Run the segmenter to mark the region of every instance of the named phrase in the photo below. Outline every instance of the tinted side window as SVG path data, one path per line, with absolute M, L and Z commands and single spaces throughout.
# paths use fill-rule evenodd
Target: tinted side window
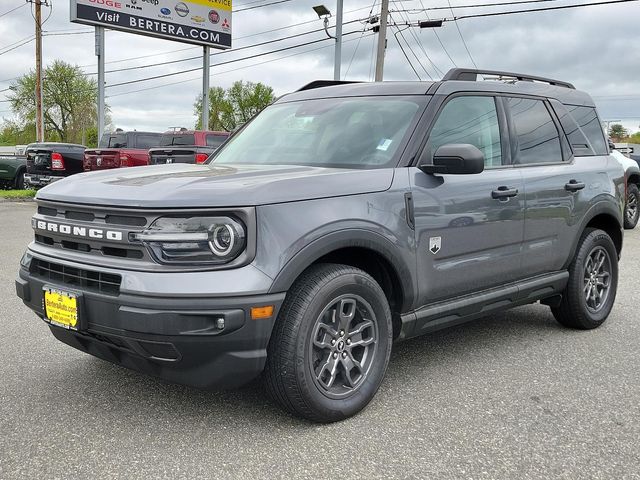
M 148 149 L 152 147 L 158 146 L 160 139 L 160 134 L 141 134 L 136 136 L 136 141 L 135 139 L 136 147 L 134 148 L 141 149 Z
M 225 135 L 221 135 L 209 134 L 207 135 L 206 136 L 206 142 L 207 146 L 216 147 L 216 148 L 220 146 L 226 139 L 228 137 Z
M 512 140 L 516 142 L 514 164 L 527 164 L 557 162 L 563 162 L 562 150 L 558 130 L 544 102 L 537 100 L 518 98 L 509 98 L 507 101 L 515 130 L 515 138 Z
M 127 140 L 127 135 L 125 134 L 117 134 L 113 135 L 109 138 L 108 147 L 113 148 L 127 148 L 128 143 Z
M 158 143 L 161 146 L 169 146 L 173 145 L 182 146 L 191 146 L 195 145 L 195 134 L 171 134 L 169 135 L 163 135 Z
M 428 146 L 432 156 L 440 146 L 448 144 L 470 144 L 475 146 L 483 152 L 485 160 L 485 166 L 489 167 L 502 165 L 502 155 L 499 125 L 495 101 L 494 97 L 480 96 L 461 96 L 450 100 L 445 106 L 438 117 L 430 134 Z
M 599 120 L 597 116 L 595 108 L 569 105 L 565 105 L 576 122 L 591 144 L 594 151 L 597 155 L 604 155 L 608 154 L 604 133 Z

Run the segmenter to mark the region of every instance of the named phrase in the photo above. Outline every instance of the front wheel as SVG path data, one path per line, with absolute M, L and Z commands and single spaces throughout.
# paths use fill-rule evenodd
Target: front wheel
M 377 282 L 364 271 L 349 266 L 333 264 L 321 264 L 312 267 L 300 276 L 288 293 L 279 315 L 270 341 L 264 378 L 269 395 L 285 409 L 298 416 L 317 422 L 334 422 L 350 417 L 364 408 L 374 396 L 383 379 L 390 356 L 392 340 L 391 314 L 385 294 Z
M 627 197 L 624 212 L 624 229 L 632 229 L 636 227 L 640 216 L 640 191 L 636 184 L 628 184 L 627 189 Z
M 615 246 L 609 235 L 602 230 L 589 228 L 582 235 L 573 260 L 569 268 L 569 279 L 560 306 L 551 310 L 558 322 L 565 326 L 580 329 L 592 329 L 601 325 L 607 318 L 613 306 L 617 290 L 618 274 L 618 258 Z

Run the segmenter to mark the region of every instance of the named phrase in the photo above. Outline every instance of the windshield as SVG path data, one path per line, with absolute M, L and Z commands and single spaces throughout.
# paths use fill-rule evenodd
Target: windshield
M 173 145 L 180 146 L 195 146 L 195 134 L 164 134 L 160 140 L 160 146 L 169 146 Z
M 415 122 L 420 108 L 427 97 L 359 97 L 347 98 L 318 99 L 272 105 L 263 111 L 241 131 L 227 142 L 215 155 L 213 164 L 282 164 L 361 169 L 390 167 L 396 164 L 395 154 L 404 141 L 410 126 Z

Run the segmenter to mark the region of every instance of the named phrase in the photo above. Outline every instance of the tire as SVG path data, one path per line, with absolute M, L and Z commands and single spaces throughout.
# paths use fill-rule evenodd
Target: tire
M 24 180 L 24 171 L 21 170 L 17 172 L 15 182 L 15 186 L 16 190 L 23 190 L 25 185 Z
M 392 326 L 390 309 L 385 294 L 377 282 L 366 272 L 349 266 L 333 264 L 320 264 L 311 267 L 300 276 L 288 293 L 279 314 L 270 340 L 264 378 L 267 392 L 275 402 L 294 415 L 317 422 L 328 423 L 342 420 L 354 415 L 366 407 L 377 391 L 383 379 L 389 360 L 392 343 Z M 360 370 L 353 361 L 359 361 Z
M 553 315 L 559 323 L 567 327 L 578 329 L 591 329 L 599 327 L 607 318 L 613 306 L 617 290 L 618 274 L 618 255 L 614 244 L 608 233 L 598 229 L 588 228 L 583 233 L 577 248 L 575 256 L 569 268 L 569 279 L 563 294 L 559 307 L 552 309 Z M 603 283 L 607 285 L 605 290 Z
M 640 216 L 640 191 L 636 184 L 629 184 L 627 187 L 627 198 L 625 203 L 624 216 L 624 229 L 632 229 L 636 227 Z

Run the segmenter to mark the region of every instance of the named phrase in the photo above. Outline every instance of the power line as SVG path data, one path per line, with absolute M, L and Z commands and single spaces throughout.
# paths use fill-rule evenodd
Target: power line
M 436 75 L 444 75 L 444 72 L 441 70 L 439 68 L 431 58 L 427 52 L 419 37 L 414 29 L 410 29 L 409 32 L 416 42 L 416 43 L 421 50 L 424 55 L 434 69 Z M 407 21 L 409 21 L 408 13 L 406 16 Z M 431 76 L 427 71 L 427 75 L 431 78 Z M 401 0 L 398 1 L 402 5 Z M 408 41 L 406 45 L 409 45 Z M 402 19 L 402 13 L 401 16 Z
M 245 6 L 263 2 L 267 0 L 254 0 L 249 2 L 233 5 L 236 7 L 243 7 Z
M 344 77 L 345 81 L 347 77 L 352 64 L 363 37 L 367 29 L 367 24 L 365 23 L 361 34 L 355 47 L 349 63 L 345 73 Z M 369 18 L 371 18 L 371 16 L 375 7 L 376 3 L 376 1 L 374 0 L 369 11 Z
M 326 38 L 323 38 L 315 40 L 274 50 L 263 52 L 249 56 L 236 59 L 229 60 L 212 65 L 212 67 L 236 62 L 258 57 L 289 50 L 291 49 L 318 43 L 334 39 Z M 107 85 L 106 88 L 109 88 L 137 83 L 145 81 L 168 77 L 196 71 L 202 70 L 202 67 L 197 67 L 195 68 L 148 77 Z M 343 34 L 343 36 L 349 35 L 355 33 L 359 33 L 359 31 L 354 31 Z
M 465 9 L 480 8 L 500 6 L 507 6 L 525 4 L 544 3 L 562 1 L 564 0 L 518 0 L 511 2 L 501 2 L 477 4 L 455 5 L 428 7 L 424 7 L 421 0 L 420 2 L 423 9 L 407 9 L 406 12 L 411 13 L 416 13 L 424 11 L 452 10 Z M 395 3 L 401 3 L 401 0 L 391 0 Z
M 0 14 L 0 18 L 13 12 L 27 5 L 26 4 L 26 3 L 21 4 L 23 5 L 19 5 L 10 10 Z
M 436 28 L 429 29 L 433 32 L 440 45 L 447 56 L 451 62 L 454 66 L 455 67 L 457 67 L 457 65 L 448 51 L 445 47 L 438 33 Z M 425 14 L 427 18 L 427 20 L 430 20 L 429 15 L 428 15 L 425 10 Z M 419 0 L 422 7 L 425 8 L 422 0 Z
M 33 37 L 25 41 L 24 42 L 14 46 L 11 48 L 1 51 L 0 50 L 0 55 L 3 55 L 7 53 L 25 45 L 31 42 L 35 39 L 35 36 L 33 36 Z
M 461 40 L 467 53 L 473 64 L 476 69 L 478 68 L 476 63 L 468 47 L 461 30 L 457 22 L 458 21 L 454 19 L 454 23 L 455 25 Z M 453 9 L 451 8 L 451 4 L 450 0 L 447 0 L 449 6 L 451 11 L 451 14 L 454 15 Z
M 216 75 L 220 75 L 258 66 L 265 64 L 282 60 L 288 58 L 313 52 L 331 47 L 333 45 L 326 45 L 314 48 L 282 56 L 275 59 L 254 63 L 231 69 L 216 72 Z M 139 89 L 131 90 L 107 96 L 109 98 L 147 91 L 174 85 L 182 84 L 194 81 L 201 81 L 201 77 L 197 77 L 189 79 L 177 81 Z M 362 39 L 362 37 L 346 40 L 342 43 L 347 43 Z M 364 38 L 374 36 L 374 34 L 364 35 Z
M 584 4 L 577 4 L 557 6 L 540 8 L 530 9 L 514 10 L 510 11 L 494 12 L 454 16 L 450 18 L 445 18 L 439 19 L 445 22 L 474 18 L 478 18 L 508 15 L 549 11 L 596 6 L 615 4 L 619 4 L 640 1 L 638 0 L 607 0 L 603 1 Z M 407 25 L 405 22 L 399 25 Z M 413 26 L 417 26 L 417 22 L 416 24 L 410 24 Z
M 211 57 L 227 53 L 235 52 L 247 49 L 279 42 L 315 33 L 323 32 L 324 28 L 312 30 L 279 38 L 245 46 L 236 48 L 232 50 L 226 50 L 210 54 Z M 200 55 L 191 57 L 150 64 L 128 67 L 110 70 L 108 70 L 104 73 L 112 73 L 135 70 L 145 68 L 149 68 L 158 66 L 162 66 L 194 60 L 203 58 Z M 360 22 L 360 20 L 353 20 L 348 22 L 344 22 L 343 25 L 347 25 L 353 23 Z
M 233 10 L 233 13 L 238 13 L 244 11 L 265 7 L 277 4 L 285 3 L 293 0 L 279 0 L 277 1 L 271 2 L 266 4 L 249 7 L 236 10 Z
M 400 28 L 396 26 L 396 30 L 397 30 L 394 34 L 397 43 L 406 59 L 416 76 L 420 82 L 422 80 L 420 76 L 409 58 L 397 36 L 397 34 L 403 32 L 399 29 Z

